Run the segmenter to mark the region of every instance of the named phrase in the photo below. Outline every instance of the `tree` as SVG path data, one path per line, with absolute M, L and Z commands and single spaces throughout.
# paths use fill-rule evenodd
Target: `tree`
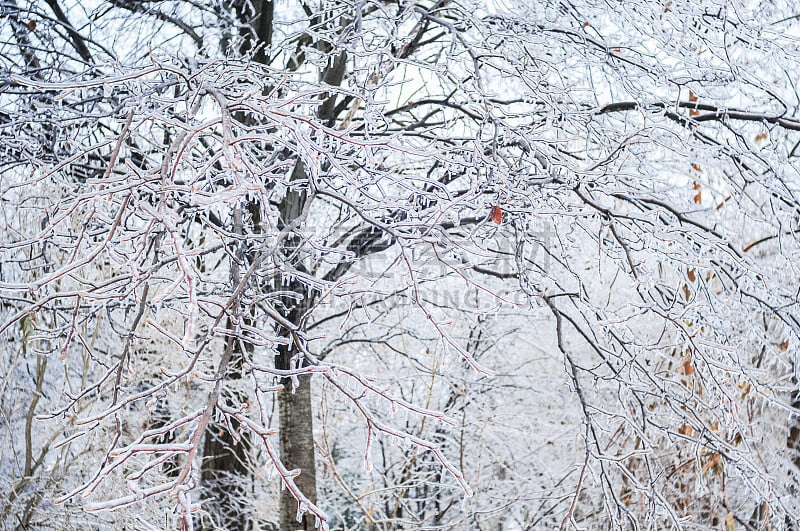
M 498 3 L 344 1 L 203 3 L 112 0 L 88 11 L 79 5 L 9 3 L 4 17 L 0 200 L 4 217 L 0 306 L 3 335 L 3 469 L 9 480 L 3 517 L 22 529 L 46 522 L 74 528 L 86 522 L 83 509 L 160 527 L 174 496 L 176 520 L 185 528 L 252 529 L 267 520 L 281 528 L 343 527 L 610 526 L 615 528 L 797 525 L 797 282 L 796 96 L 792 83 L 797 16 L 788 8 L 671 1 L 600 8 L 591 3 L 545 2 L 508 8 Z M 278 477 L 267 497 L 255 493 L 269 483 L 260 470 Z

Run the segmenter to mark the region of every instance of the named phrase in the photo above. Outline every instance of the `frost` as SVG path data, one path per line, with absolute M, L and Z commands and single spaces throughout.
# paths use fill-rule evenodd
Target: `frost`
M 761 530 L 800 520 L 794 475 L 797 431 L 800 264 L 798 130 L 795 79 L 800 21 L 788 2 L 527 2 L 280 2 L 259 16 L 247 2 L 211 2 L 206 10 L 181 2 L 159 2 L 157 13 L 112 2 L 88 16 L 79 2 L 37 5 L 36 16 L 10 2 L 0 60 L 9 75 L 0 110 L 0 405 L 0 466 L 9 489 L 0 506 L 21 527 L 69 528 L 97 517 L 80 516 L 79 499 L 110 528 L 182 528 L 275 517 L 321 528 L 648 528 L 712 527 L 738 520 Z M 313 499 L 337 509 L 326 516 Z M 287 495 L 270 496 L 277 481 Z

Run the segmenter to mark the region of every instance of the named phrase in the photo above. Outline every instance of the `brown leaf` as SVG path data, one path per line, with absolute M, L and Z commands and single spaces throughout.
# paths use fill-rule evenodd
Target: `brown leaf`
M 583 29 L 585 29 L 590 26 L 590 23 L 587 21 L 583 23 Z
M 695 370 L 692 364 L 691 360 L 691 356 L 687 356 L 684 360 L 683 362 L 683 366 L 684 374 L 688 376 L 689 376 L 695 373 Z
M 699 182 L 695 181 L 693 183 L 693 189 L 695 190 L 699 190 L 701 189 L 701 185 Z
M 768 133 L 767 132 L 764 132 L 760 133 L 754 137 L 754 141 L 758 143 L 759 142 L 765 141 L 768 137 Z
M 697 278 L 695 273 L 693 269 L 689 269 L 687 272 L 687 276 L 691 283 L 692 281 L 692 283 L 696 282 Z
M 702 200 L 702 192 L 698 192 L 693 198 L 694 203 L 697 204 L 701 204 Z
M 697 163 L 692 163 L 691 165 L 692 169 L 693 169 L 698 172 L 701 172 L 701 166 Z M 695 188 L 695 189 L 699 189 L 700 185 L 699 186 L 699 182 Z
M 35 20 L 29 20 L 26 25 L 30 32 L 35 31 L 37 24 Z
M 501 224 L 503 219 L 503 213 L 500 207 L 496 205 L 492 207 L 490 216 L 492 221 L 497 224 Z
M 686 424 L 684 424 L 679 428 L 678 433 L 682 435 L 691 436 L 693 433 L 693 429 L 690 425 Z
M 742 391 L 741 398 L 743 399 L 747 397 L 751 391 L 752 387 L 749 383 L 745 382 L 741 382 L 738 386 Z
M 703 473 L 706 473 L 710 468 L 712 472 L 720 473 L 721 469 L 722 459 L 720 453 L 714 453 L 706 464 L 702 468 Z
M 683 284 L 682 287 L 683 293 L 686 301 L 689 301 L 691 297 L 691 291 L 686 284 Z
M 784 352 L 788 350 L 789 344 L 788 340 L 783 340 L 778 346 L 781 351 L 785 351 Z

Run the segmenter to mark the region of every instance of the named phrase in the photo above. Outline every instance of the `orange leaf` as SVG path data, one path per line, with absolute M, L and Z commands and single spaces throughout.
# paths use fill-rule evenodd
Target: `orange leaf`
M 695 109 L 691 109 L 689 113 L 690 116 L 696 116 L 700 114 L 700 111 Z
M 695 373 L 695 370 L 691 362 L 691 358 L 692 357 L 688 356 L 684 359 L 683 364 L 683 366 L 684 374 L 688 376 L 689 376 Z
M 709 470 L 718 472 L 722 463 L 721 455 L 718 453 L 714 453 L 706 464 L 702 468 L 703 473 L 705 473 Z
M 492 221 L 496 224 L 502 224 L 503 214 L 502 209 L 496 205 L 492 207 L 490 216 Z
M 702 192 L 698 192 L 693 198 L 694 203 L 697 204 L 701 204 L 702 200 Z
M 699 190 L 701 187 L 700 183 L 699 183 L 696 181 L 694 181 L 693 184 L 693 189 L 695 190 Z
M 692 102 L 696 102 L 698 101 L 698 97 L 691 91 L 689 93 L 689 101 Z
M 690 436 L 694 433 L 692 427 L 687 424 L 684 424 L 679 428 L 678 433 L 682 435 Z
M 621 53 L 621 49 L 619 48 L 613 48 L 611 51 L 615 53 Z
M 694 162 L 691 166 L 695 171 L 700 172 L 701 172 L 701 167 L 699 164 L 695 163 Z M 695 188 L 695 189 L 699 189 L 699 183 Z
M 696 280 L 696 275 L 693 269 L 689 269 L 687 272 L 687 276 L 690 281 L 690 282 L 694 283 Z

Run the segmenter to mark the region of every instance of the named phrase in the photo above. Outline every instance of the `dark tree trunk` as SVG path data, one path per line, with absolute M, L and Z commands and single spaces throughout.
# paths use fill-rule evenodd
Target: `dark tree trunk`
M 292 393 L 292 383 L 288 378 L 283 381 L 284 389 L 278 394 L 279 414 L 280 456 L 283 463 L 289 470 L 299 469 L 301 473 L 295 479 L 295 483 L 303 494 L 313 503 L 317 502 L 315 455 L 313 432 L 313 418 L 311 384 L 310 378 L 302 377 L 299 386 Z M 280 530 L 315 530 L 314 519 L 310 513 L 303 514 L 301 521 L 296 520 L 298 504 L 287 489 L 282 489 L 280 500 Z M 276 360 L 276 367 L 282 369 L 290 368 L 292 358 L 296 353 L 295 349 L 282 348 Z
M 248 465 L 248 455 L 252 444 L 246 432 L 242 432 L 233 418 L 227 422 L 213 422 L 205 433 L 201 479 L 206 488 L 205 493 L 207 500 L 205 507 L 217 525 L 228 530 L 243 531 L 254 527 L 251 504 L 247 502 L 253 474 Z M 244 55 L 256 49 L 253 61 L 264 64 L 268 63 L 267 48 L 271 42 L 274 7 L 274 0 L 238 0 L 231 3 L 237 18 L 241 24 L 239 30 L 242 40 L 239 52 Z M 244 341 L 236 341 L 233 346 L 233 356 L 225 374 L 227 380 L 241 380 L 243 363 L 247 355 L 252 354 L 253 345 Z M 244 205 L 250 216 L 251 229 L 254 234 L 260 233 L 260 207 L 255 201 Z M 248 399 L 233 392 L 224 390 L 223 399 L 234 408 Z M 254 325 L 254 316 L 242 317 L 247 325 Z M 239 121 L 249 122 L 247 116 L 236 116 Z M 227 48 L 228 37 L 223 37 L 222 47 Z M 240 440 L 235 440 L 234 433 L 239 434 Z M 232 329 L 234 324 L 229 321 L 228 328 Z
M 251 504 L 247 502 L 251 484 L 251 473 L 248 466 L 248 455 L 251 445 L 250 438 L 247 432 L 241 432 L 235 419 L 231 419 L 227 422 L 218 419 L 210 423 L 205 433 L 203 453 L 204 457 L 201 472 L 201 480 L 205 487 L 204 495 L 206 499 L 204 507 L 217 527 L 232 531 L 244 531 L 252 528 Z M 233 355 L 225 376 L 226 380 L 239 380 L 243 374 L 241 370 L 245 353 L 241 350 L 242 341 L 235 341 L 233 347 Z M 224 388 L 222 399 L 231 407 L 238 407 L 246 398 Z M 235 440 L 231 432 L 241 434 L 239 440 Z M 201 528 L 212 528 L 206 525 L 201 521 Z M 247 349 L 252 351 L 252 346 L 248 344 Z M 228 327 L 234 326 L 229 320 Z
M 278 395 L 280 456 L 283 465 L 290 470 L 300 469 L 301 474 L 293 479 L 305 497 L 313 503 L 317 501 L 311 377 L 300 377 L 298 387 L 293 390 L 291 378 L 282 380 L 284 388 Z M 250 477 L 246 459 L 250 443 L 243 441 L 236 445 L 224 424 L 212 428 L 206 437 L 202 480 L 217 481 L 208 493 L 217 500 L 211 505 L 214 516 L 224 524 L 226 529 L 244 530 L 248 527 L 247 508 L 238 506 L 233 497 L 238 492 L 230 487 L 236 479 L 241 484 L 248 482 L 242 480 Z M 240 23 L 239 35 L 242 39 L 239 50 L 241 54 L 251 54 L 255 63 L 270 64 L 269 49 L 272 38 L 274 7 L 274 0 L 234 0 L 232 6 Z M 314 530 L 314 517 L 306 513 L 297 521 L 298 503 L 287 489 L 282 488 L 280 498 L 280 530 Z M 299 326 L 313 296 L 302 283 L 294 283 L 283 287 L 305 298 L 299 301 L 288 297 L 284 302 L 284 315 L 289 322 Z M 303 191 L 290 190 L 281 202 L 280 208 L 283 224 L 290 224 L 302 213 L 307 197 Z M 342 51 L 320 74 L 320 79 L 332 86 L 340 85 L 344 77 L 348 55 Z M 293 343 L 292 346 L 281 346 L 275 359 L 276 369 L 293 369 L 308 363 Z M 335 95 L 326 96 L 317 112 L 319 118 L 330 126 L 343 107 Z M 313 43 L 312 34 L 308 33 L 298 41 L 299 56 L 290 60 L 287 68 L 291 70 L 298 68 L 304 59 L 303 47 Z M 226 378 L 240 378 L 243 353 L 235 353 Z M 259 233 L 259 205 L 251 203 L 246 206 L 251 216 L 253 233 Z M 307 180 L 302 161 L 297 159 L 291 180 Z M 283 257 L 291 257 L 295 241 L 291 235 L 284 244 Z M 332 51 L 333 45 L 323 40 L 313 44 L 326 53 Z M 315 26 L 327 22 L 320 15 L 312 17 L 310 25 Z M 240 115 L 235 118 L 252 126 L 252 117 Z M 328 21 L 344 28 L 348 21 L 341 19 Z M 277 333 L 286 336 L 289 332 L 278 327 Z M 230 36 L 223 39 L 223 47 L 227 46 Z M 231 397 L 231 402 L 235 404 L 240 397 Z M 302 265 L 295 264 L 300 270 Z
M 283 390 L 278 394 L 279 418 L 280 458 L 287 470 L 300 469 L 300 475 L 294 478 L 296 486 L 313 503 L 317 503 L 311 383 L 309 376 L 299 378 L 299 386 L 293 389 L 292 378 L 281 379 Z M 285 487 L 280 495 L 280 530 L 315 530 L 313 515 L 305 512 L 297 521 L 298 502 Z M 301 327 L 303 318 L 313 296 L 302 283 L 290 282 L 287 290 L 305 297 L 299 301 L 289 298 L 284 299 L 286 320 Z M 289 345 L 280 345 L 275 360 L 276 369 L 289 370 L 308 365 L 307 361 L 294 342 Z M 281 215 L 285 223 L 290 223 L 300 216 L 307 198 L 305 192 L 290 190 L 281 203 Z M 304 167 L 299 160 L 295 165 L 291 180 L 306 179 Z M 284 253 L 287 257 L 292 254 L 296 239 L 290 236 L 285 245 Z M 289 331 L 279 327 L 279 334 L 289 337 Z

